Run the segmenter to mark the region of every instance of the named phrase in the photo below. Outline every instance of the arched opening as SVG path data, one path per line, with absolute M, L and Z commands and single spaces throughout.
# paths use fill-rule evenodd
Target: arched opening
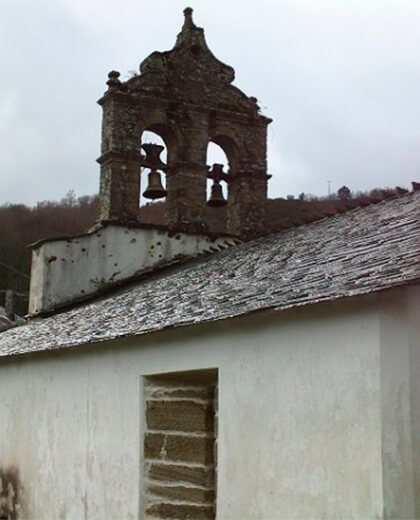
M 146 144 L 151 144 L 160 146 L 163 148 L 159 156 L 160 160 L 167 165 L 169 153 L 166 143 L 160 135 L 154 131 L 147 129 L 141 134 L 141 145 Z M 146 167 L 141 167 L 141 183 L 140 206 L 156 204 L 166 199 L 162 198 L 159 198 L 155 200 L 145 197 L 144 194 L 149 182 L 148 174 L 151 170 Z M 166 176 L 164 172 L 159 169 L 161 183 L 164 189 L 166 189 Z M 145 151 L 142 149 L 142 154 L 145 155 Z
M 207 156 L 206 163 L 211 169 L 213 166 L 213 164 L 219 164 L 223 166 L 223 171 L 226 175 L 229 172 L 230 166 L 228 158 L 222 147 L 212 141 L 209 141 L 207 149 Z M 207 177 L 206 198 L 208 202 L 211 196 L 211 189 L 213 184 L 213 180 Z M 221 182 L 220 184 L 222 188 L 223 197 L 227 200 L 228 194 L 227 186 L 225 182 Z
M 161 154 L 161 158 L 163 162 L 167 163 L 168 153 L 166 143 L 162 137 L 157 133 L 148 129 L 143 132 L 141 138 L 141 144 L 148 143 L 150 143 L 160 145 L 164 147 L 164 149 Z

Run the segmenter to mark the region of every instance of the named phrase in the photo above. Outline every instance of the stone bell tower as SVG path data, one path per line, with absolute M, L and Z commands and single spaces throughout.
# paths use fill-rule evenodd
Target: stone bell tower
M 150 167 L 150 158 L 144 157 L 142 150 L 142 133 L 148 130 L 161 136 L 167 147 L 167 164 L 163 165 L 159 159 L 157 163 L 166 176 L 166 190 L 157 190 L 166 197 L 166 224 L 170 230 L 200 233 L 208 230 L 206 194 L 207 178 L 212 178 L 215 185 L 226 181 L 228 188 L 225 232 L 247 239 L 263 234 L 265 226 L 267 193 L 266 132 L 270 119 L 261 115 L 255 98 L 247 96 L 233 85 L 234 69 L 215 58 L 206 43 L 203 30 L 193 23 L 191 8 L 185 8 L 184 23 L 172 50 L 152 53 L 140 64 L 140 74 L 122 83 L 117 71 L 110 71 L 107 91 L 98 102 L 103 108 L 102 140 L 101 155 L 98 161 L 101 166 L 100 195 L 100 221 L 119 221 L 128 224 L 137 222 L 140 196 L 140 167 Z M 217 165 L 210 172 L 206 162 L 208 142 L 214 142 L 224 150 L 229 162 L 229 172 L 222 172 Z M 215 205 L 224 204 L 219 200 Z
M 97 223 L 85 235 L 38 242 L 33 248 L 29 313 L 35 316 L 90 298 L 159 269 L 234 246 L 240 242 L 266 233 L 267 188 L 266 155 L 266 130 L 270 120 L 260 114 L 255 98 L 248 97 L 233 85 L 234 70 L 215 58 L 205 42 L 203 29 L 196 27 L 192 19 L 192 8 L 184 10 L 185 20 L 173 49 L 165 52 L 154 52 L 140 64 L 140 73 L 123 83 L 118 72 L 110 71 L 107 83 L 108 89 L 99 101 L 103 109 L 102 140 L 100 162 L 100 215 Z M 140 192 L 149 199 L 165 198 L 166 226 L 142 223 L 139 217 Z M 228 159 L 229 168 L 226 173 L 220 164 L 206 165 L 208 142 L 214 142 L 223 149 Z M 166 163 L 161 158 L 162 146 L 141 142 L 144 131 L 151 131 L 161 136 L 167 148 Z M 206 200 L 208 178 L 213 182 L 210 199 Z M 227 202 L 223 196 L 221 182 L 228 185 Z M 166 175 L 166 186 L 160 181 Z

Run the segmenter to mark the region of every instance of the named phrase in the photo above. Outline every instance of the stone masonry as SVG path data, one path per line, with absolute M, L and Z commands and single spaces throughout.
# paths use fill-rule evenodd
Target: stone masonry
M 214 376 L 209 380 L 206 374 L 201 378 L 199 370 L 196 381 L 192 381 L 187 378 L 149 378 L 145 381 L 145 418 L 146 426 L 144 436 L 144 483 L 143 490 L 144 512 L 146 517 L 159 519 L 170 518 L 184 519 L 211 520 L 215 519 L 215 461 L 217 457 L 215 450 L 215 412 L 216 382 Z
M 140 73 L 125 82 L 120 81 L 118 72 L 113 71 L 109 74 L 108 89 L 98 103 L 103 107 L 102 146 L 99 161 L 101 168 L 100 195 L 100 220 L 118 220 L 126 223 L 137 222 L 139 218 L 140 174 L 142 164 L 141 143 L 143 131 L 150 130 L 161 136 L 167 147 L 167 161 L 166 182 L 167 188 L 166 225 L 174 231 L 203 232 L 209 228 L 206 219 L 206 183 L 208 171 L 206 159 L 208 145 L 211 140 L 225 151 L 229 163 L 228 202 L 225 232 L 245 238 L 250 238 L 263 234 L 265 229 L 267 190 L 266 140 L 267 126 L 271 120 L 261 115 L 255 98 L 247 96 L 232 84 L 234 77 L 234 69 L 216 59 L 207 46 L 203 29 L 196 26 L 192 19 L 192 9 L 184 9 L 185 20 L 172 51 L 154 52 L 140 64 Z

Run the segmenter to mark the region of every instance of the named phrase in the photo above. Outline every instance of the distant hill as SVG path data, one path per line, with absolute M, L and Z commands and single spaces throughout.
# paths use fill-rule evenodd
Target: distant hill
M 5 290 L 10 289 L 15 292 L 18 305 L 18 311 L 21 315 L 26 314 L 31 260 L 31 251 L 27 246 L 41 239 L 79 234 L 90 228 L 95 222 L 98 212 L 98 196 L 86 196 L 77 198 L 71 190 L 60 202 L 48 201 L 38 203 L 36 207 L 31 208 L 21 204 L 6 204 L 0 207 L 0 305 L 4 305 Z M 286 198 L 268 199 L 267 234 L 290 227 L 317 220 L 321 218 L 400 193 L 388 188 L 384 190 L 376 189 L 366 193 L 359 193 L 355 196 L 345 187 L 345 198 L 321 199 L 311 198 L 307 200 L 303 194 L 297 199 L 290 196 Z M 146 223 L 165 224 L 165 202 L 156 202 L 142 206 L 139 210 L 139 220 Z M 224 232 L 226 224 L 226 207 L 207 208 L 207 219 L 211 232 Z
M 77 234 L 84 231 L 94 223 L 97 215 L 98 198 L 88 196 L 77 199 L 71 196 L 65 198 L 60 202 L 47 201 L 40 203 L 35 207 L 31 208 L 21 204 L 6 204 L 0 207 L 0 305 L 4 304 L 4 293 L 5 289 L 11 289 L 17 293 L 18 312 L 25 315 L 27 307 L 27 294 L 29 290 L 29 282 L 31 259 L 31 250 L 26 246 L 40 239 L 57 236 Z

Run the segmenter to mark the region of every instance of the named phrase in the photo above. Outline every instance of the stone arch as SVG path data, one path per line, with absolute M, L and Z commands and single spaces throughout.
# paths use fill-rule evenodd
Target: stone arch
M 221 133 L 215 134 L 217 135 L 210 136 L 209 141 L 214 143 L 218 145 L 222 149 L 226 156 L 228 160 L 229 168 L 231 174 L 234 175 L 238 171 L 239 163 L 239 148 L 237 142 L 231 136 Z
M 206 160 L 208 143 L 213 142 L 221 147 L 226 155 L 229 163 L 228 204 L 226 211 L 227 232 L 246 238 L 257 236 L 263 231 L 267 197 L 266 132 L 270 119 L 260 114 L 255 98 L 247 96 L 231 84 L 234 78 L 234 70 L 215 58 L 206 44 L 203 30 L 193 23 L 191 9 L 186 9 L 183 27 L 172 50 L 153 53 L 141 63 L 140 74 L 122 83 L 116 70 L 108 74 L 108 89 L 98 102 L 103 109 L 102 142 L 101 156 L 98 160 L 101 166 L 101 219 L 116 219 L 127 222 L 138 221 L 139 173 L 142 162 L 140 150 L 141 137 L 144 130 L 150 130 L 162 137 L 168 152 L 168 171 L 166 177 L 166 223 L 171 230 L 200 233 L 209 229 L 206 200 L 207 168 Z
M 179 133 L 176 128 L 167 123 L 165 119 L 153 117 L 153 113 L 150 118 L 144 118 L 139 126 L 140 142 L 144 144 L 143 137 L 145 132 L 151 132 L 160 138 L 161 142 L 165 147 L 166 155 L 163 151 L 161 158 L 166 164 L 167 168 L 161 176 L 162 183 L 167 191 L 170 184 L 169 176 L 176 166 L 179 155 L 179 148 L 180 138 Z M 142 194 L 142 190 L 141 188 L 139 204 L 146 201 L 141 199 Z M 140 183 L 145 182 L 141 178 Z M 167 201 L 168 194 L 167 192 L 166 199 Z
M 163 141 L 166 147 L 167 151 L 167 158 L 168 166 L 173 163 L 178 159 L 179 151 L 179 137 L 177 132 L 169 125 L 165 123 L 161 122 L 155 122 L 147 124 L 143 124 L 140 133 L 140 142 L 144 132 L 149 131 L 154 133 L 158 135 Z
M 207 170 L 206 174 L 207 178 L 206 183 L 206 199 L 208 206 L 213 197 L 213 191 L 215 188 L 215 180 L 209 177 L 209 173 L 213 171 L 213 165 L 217 164 L 222 166 L 222 170 L 226 175 L 230 170 L 230 161 L 224 149 L 212 140 L 207 142 L 206 162 Z M 224 199 L 228 199 L 228 189 L 227 184 L 223 178 L 222 180 L 218 182 L 219 186 L 217 190 L 221 190 Z M 211 209 L 215 209 L 212 203 L 210 205 Z

